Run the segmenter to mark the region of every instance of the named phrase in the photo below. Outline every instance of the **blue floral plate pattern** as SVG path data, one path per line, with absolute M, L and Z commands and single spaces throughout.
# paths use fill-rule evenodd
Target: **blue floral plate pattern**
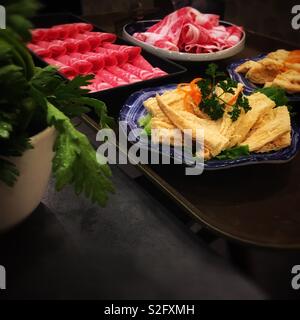
M 243 84 L 244 86 L 244 93 L 248 95 L 260 87 L 254 84 L 246 78 L 244 74 L 238 73 L 235 70 L 237 67 L 245 62 L 250 60 L 257 61 L 263 59 L 266 55 L 262 54 L 255 57 L 247 59 L 242 59 L 235 62 L 234 62 L 227 67 L 227 70 L 231 78 L 232 79 Z M 287 94 L 289 101 L 294 102 L 300 101 L 300 94 Z
M 278 151 L 259 154 L 260 153 L 252 153 L 247 156 L 242 156 L 237 159 L 231 160 L 221 160 L 213 159 L 205 162 L 204 167 L 205 170 L 214 170 L 231 168 L 240 166 L 264 163 L 283 163 L 288 162 L 294 158 L 300 148 L 300 128 L 295 119 L 292 119 L 292 142 L 291 146 Z M 147 114 L 147 110 L 143 107 L 143 102 L 149 98 L 175 88 L 176 84 L 171 84 L 153 88 L 149 88 L 141 90 L 130 95 L 120 111 L 119 117 L 119 121 L 123 121 L 128 131 L 140 128 L 138 121 L 139 119 Z M 168 155 L 175 159 L 180 160 L 177 155 L 175 149 L 171 147 Z M 138 141 L 140 136 L 133 134 L 133 142 Z M 185 159 L 186 164 L 187 164 L 194 159 Z M 124 126 L 122 130 L 125 130 Z M 159 151 L 162 153 L 165 151 Z

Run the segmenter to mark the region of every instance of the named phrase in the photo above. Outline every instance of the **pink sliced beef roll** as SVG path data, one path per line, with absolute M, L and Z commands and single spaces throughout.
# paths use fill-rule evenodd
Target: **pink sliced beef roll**
M 74 68 L 70 66 L 68 66 L 56 60 L 54 60 L 50 58 L 46 58 L 45 61 L 49 64 L 58 68 L 58 71 L 63 74 L 63 75 L 69 79 L 71 79 L 78 75 L 78 74 Z
M 90 74 L 93 68 L 93 64 L 85 60 L 81 59 L 71 58 L 70 56 L 64 55 L 65 56 L 58 57 L 57 60 L 62 63 L 66 65 L 71 66 L 75 69 L 78 74 Z
M 78 53 L 74 53 L 69 56 L 80 60 L 85 60 L 87 61 L 93 65 L 92 71 L 95 73 L 105 67 L 105 59 L 101 56 L 97 54 L 92 53 L 82 54 Z
M 116 35 L 108 33 L 96 32 L 92 32 L 92 25 L 85 23 L 77 23 L 73 24 L 68 24 L 58 25 L 48 29 L 38 29 L 32 30 L 32 42 L 27 46 L 38 55 L 45 59 L 46 62 L 57 67 L 60 73 L 71 79 L 80 74 L 95 74 L 95 79 L 86 88 L 93 92 L 100 91 L 148 79 L 165 75 L 166 73 L 158 68 L 154 68 L 146 59 L 141 56 L 141 48 L 132 46 L 118 45 L 113 43 L 116 39 Z M 229 40 L 234 42 L 238 34 L 237 30 L 232 30 L 232 38 Z
M 78 42 L 74 39 L 68 38 L 63 41 L 64 43 L 64 45 L 67 51 L 67 54 L 72 54 L 70 53 L 78 52 Z
M 128 54 L 129 60 L 132 60 L 138 56 L 141 52 L 141 48 L 139 47 L 132 46 L 120 45 L 109 43 L 103 43 L 102 47 L 118 51 L 119 52 L 124 52 Z
M 98 78 L 98 83 L 95 79 L 93 82 L 93 83 L 86 87 L 86 88 L 90 90 L 90 92 L 94 92 L 106 90 L 114 87 L 110 84 L 106 82 L 100 81 Z
M 150 72 L 146 70 L 141 69 L 129 63 L 125 63 L 121 68 L 130 73 L 134 75 L 143 80 L 146 80 L 152 78 L 153 76 L 152 72 Z
M 134 58 L 131 62 L 131 64 L 141 69 L 147 70 L 151 72 L 153 68 L 153 67 L 143 56 L 139 55 L 138 56 Z
M 31 31 L 32 39 L 32 43 L 37 43 L 37 42 L 45 40 L 47 32 L 48 29 L 44 28 L 38 28 L 36 29 L 35 29 Z
M 66 49 L 63 42 L 59 40 L 55 40 L 57 41 L 50 41 L 52 42 L 45 41 L 41 41 L 37 43 L 37 47 L 38 46 L 42 48 L 47 49 L 51 52 L 51 56 L 54 58 L 65 54 L 67 50 Z
M 115 67 L 107 67 L 106 69 L 113 74 L 121 78 L 125 81 L 129 83 L 133 83 L 141 81 L 141 78 L 140 78 L 133 74 L 117 66 L 113 66 Z
M 27 46 L 28 48 L 34 52 L 34 53 L 42 58 L 51 58 L 52 54 L 50 50 L 45 48 L 43 48 L 31 43 L 30 42 Z
M 92 56 L 93 56 L 104 61 L 104 66 L 106 67 L 110 66 L 114 66 L 118 64 L 118 62 L 115 56 L 107 54 L 95 53 L 89 55 Z
M 120 86 L 128 84 L 128 82 L 127 82 L 105 69 L 103 69 L 96 74 L 96 81 L 101 81 L 106 82 L 113 86 L 113 87 Z
M 96 48 L 95 52 L 100 53 L 106 55 L 113 56 L 116 58 L 118 66 L 119 65 L 121 65 L 127 62 L 129 58 L 128 54 L 125 52 L 120 52 L 110 49 L 99 47 L 97 48 Z

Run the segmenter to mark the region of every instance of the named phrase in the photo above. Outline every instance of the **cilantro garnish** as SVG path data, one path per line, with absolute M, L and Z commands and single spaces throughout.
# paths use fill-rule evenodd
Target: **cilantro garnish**
M 233 160 L 239 158 L 239 157 L 249 155 L 250 153 L 248 145 L 242 145 L 229 149 L 227 149 L 223 151 L 217 156 L 216 155 L 216 159 L 221 160 L 226 160 L 228 159 Z
M 284 89 L 275 87 L 266 87 L 258 89 L 254 92 L 258 92 L 262 93 L 268 97 L 276 103 L 276 106 L 283 106 L 288 104 L 288 99 L 287 97 Z
M 217 83 L 217 81 L 220 77 L 224 78 L 226 73 L 217 71 L 218 67 L 216 64 L 209 64 L 207 69 L 205 73 L 209 76 L 209 78 L 198 81 L 198 86 L 201 91 L 202 96 L 202 100 L 199 106 L 200 109 L 210 116 L 211 120 L 217 120 L 223 117 L 225 110 L 226 106 L 226 102 L 222 98 L 223 95 L 227 93 L 234 94 L 235 90 L 238 86 L 237 82 L 229 78 L 222 80 Z M 234 104 L 232 105 L 232 109 L 228 113 L 233 121 L 236 121 L 239 117 L 243 108 L 246 113 L 251 109 L 247 97 L 244 96 L 242 92 L 240 92 L 235 100 Z M 216 84 L 223 90 L 222 94 L 217 95 L 215 91 Z

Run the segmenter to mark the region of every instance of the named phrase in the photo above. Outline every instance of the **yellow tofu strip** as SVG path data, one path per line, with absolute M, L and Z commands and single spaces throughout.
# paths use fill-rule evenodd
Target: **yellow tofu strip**
M 150 98 L 143 102 L 144 106 L 147 110 L 152 116 L 152 117 L 162 121 L 168 123 L 172 124 L 169 119 L 162 111 L 159 106 L 155 97 L 151 98 Z
M 204 129 L 204 143 L 207 148 L 210 152 L 213 157 L 219 154 L 225 147 L 228 141 L 228 139 L 221 135 L 218 130 L 216 124 L 212 121 L 204 119 L 199 118 L 193 114 L 185 111 L 175 110 L 167 104 L 166 105 L 158 94 L 156 98 L 161 109 L 169 118 L 180 130 L 191 129 L 192 131 L 192 138 L 195 139 L 197 138 L 197 129 Z
M 174 145 L 181 145 L 181 142 L 179 142 L 178 131 L 176 126 L 172 122 L 164 113 L 159 106 L 157 101 L 155 97 L 147 99 L 144 103 L 144 107 L 152 114 L 151 126 L 151 130 L 156 129 L 153 131 L 152 140 L 155 143 L 161 143 L 165 144 L 170 143 Z M 175 89 L 175 90 L 166 91 L 160 96 L 163 101 L 175 110 L 185 110 L 184 99 L 184 94 Z
M 290 118 L 289 112 L 286 106 L 281 107 L 273 109 L 274 115 L 274 119 L 264 124 L 248 136 L 246 140 L 241 143 L 241 144 L 250 146 L 249 147 L 250 152 L 257 151 L 263 148 L 267 144 L 277 139 L 281 136 L 291 131 Z
M 231 117 L 229 113 L 232 109 L 232 105 L 228 104 L 227 104 L 225 108 L 225 112 L 222 118 L 216 122 L 219 124 L 220 128 L 220 133 L 228 139 L 228 145 L 225 147 L 230 147 L 231 145 L 231 139 L 236 130 L 236 128 L 238 125 L 240 121 L 241 117 L 239 117 L 236 121 L 232 121 Z M 228 93 L 226 93 L 221 96 L 222 100 L 226 102 L 227 103 L 232 100 L 233 97 L 239 95 L 240 93 L 243 89 L 243 85 L 239 83 L 236 89 L 234 94 Z M 218 96 L 221 95 L 223 91 L 220 87 L 216 87 L 216 92 Z
M 163 121 L 156 117 L 153 117 L 151 121 L 151 132 L 152 130 L 151 138 L 154 143 L 159 143 L 175 145 L 177 146 L 182 145 L 182 134 L 177 132 L 180 130 L 173 125 L 170 121 L 168 122 Z
M 288 133 L 283 134 L 273 141 L 263 146 L 261 149 L 257 150 L 258 153 L 263 153 L 273 151 L 277 151 L 279 150 L 287 147 L 290 146 L 291 142 L 291 132 L 286 132 Z
M 294 70 L 289 70 L 285 72 L 280 74 L 273 80 L 272 85 L 276 87 L 284 88 L 287 92 L 291 93 L 295 93 L 300 92 L 300 73 Z
M 236 145 L 241 145 L 249 133 L 251 129 L 262 115 L 271 110 L 275 107 L 275 103 L 270 99 L 261 93 L 254 93 L 248 97 L 249 104 L 252 109 L 246 113 L 242 110 L 241 114 L 237 122 L 233 133 L 232 133 L 228 147 L 232 147 Z
M 184 93 L 179 91 L 177 89 L 173 90 L 164 92 L 160 97 L 165 104 L 167 104 L 175 110 L 185 110 L 184 99 Z

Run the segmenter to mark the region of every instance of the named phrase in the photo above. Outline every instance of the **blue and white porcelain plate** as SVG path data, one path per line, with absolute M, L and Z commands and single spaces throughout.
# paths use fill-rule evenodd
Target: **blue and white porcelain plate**
M 264 153 L 252 153 L 247 156 L 241 156 L 240 158 L 233 160 L 221 160 L 213 159 L 205 162 L 204 167 L 205 170 L 214 170 L 231 168 L 240 166 L 264 163 L 283 163 L 288 162 L 295 157 L 300 148 L 300 127 L 296 120 L 292 118 L 292 145 L 279 151 Z M 149 98 L 157 95 L 155 94 L 161 94 L 166 91 L 176 88 L 176 84 L 172 84 L 153 88 L 149 88 L 141 90 L 130 95 L 120 111 L 119 120 L 125 123 L 127 132 L 140 128 L 138 121 L 139 119 L 147 114 L 147 110 L 143 107 L 143 102 Z M 179 159 L 174 148 L 171 147 L 168 154 L 171 158 L 179 160 L 183 157 Z M 139 135 L 134 133 L 131 140 L 133 143 L 139 141 Z M 187 165 L 194 159 L 185 159 Z M 166 152 L 160 150 L 160 153 Z M 125 131 L 124 127 L 120 128 Z
M 244 74 L 239 73 L 235 71 L 236 68 L 245 62 L 250 60 L 255 61 L 257 61 L 262 59 L 267 56 L 263 54 L 262 54 L 255 57 L 247 59 L 242 59 L 235 62 L 234 62 L 227 67 L 227 70 L 231 78 L 232 79 L 243 84 L 244 86 L 244 90 L 243 92 L 248 95 L 250 94 L 257 89 L 261 88 L 261 86 L 256 85 L 247 79 Z M 292 102 L 295 101 L 300 101 L 300 94 L 287 94 L 288 99 Z

